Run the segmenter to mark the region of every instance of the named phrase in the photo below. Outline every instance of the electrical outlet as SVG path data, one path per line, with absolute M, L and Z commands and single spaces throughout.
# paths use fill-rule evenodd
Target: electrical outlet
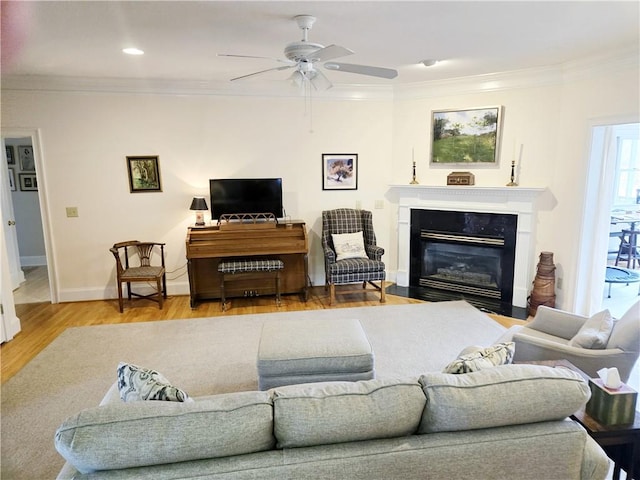
M 562 277 L 558 277 L 556 281 L 556 285 L 558 290 L 562 290 L 563 286 L 563 279 Z
M 69 217 L 77 217 L 79 216 L 77 207 L 66 207 L 66 216 Z
M 362 202 L 359 200 L 358 199 L 355 203 L 355 208 L 359 210 L 362 209 Z
M 382 200 L 376 200 L 375 203 L 375 209 L 384 209 L 384 201 Z

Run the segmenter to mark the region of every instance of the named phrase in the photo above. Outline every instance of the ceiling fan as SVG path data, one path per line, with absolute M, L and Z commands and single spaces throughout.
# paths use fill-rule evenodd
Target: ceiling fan
M 322 62 L 326 62 L 323 66 L 328 70 L 347 72 L 389 79 L 394 79 L 399 73 L 393 69 L 371 66 L 332 62 L 327 61 L 353 54 L 354 52 L 346 48 L 334 44 L 326 46 L 308 41 L 308 33 L 317 18 L 310 15 L 299 15 L 294 17 L 299 27 L 303 32 L 302 40 L 290 43 L 285 47 L 284 52 L 286 59 L 246 55 L 222 54 L 217 56 L 270 59 L 284 64 L 283 65 L 232 78 L 231 81 L 235 81 L 272 71 L 295 69 L 289 79 L 294 83 L 301 86 L 309 83 L 317 90 L 325 90 L 333 85 L 316 64 Z

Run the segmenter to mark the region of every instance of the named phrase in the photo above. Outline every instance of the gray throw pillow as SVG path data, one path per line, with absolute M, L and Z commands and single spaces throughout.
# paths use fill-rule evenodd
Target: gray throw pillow
M 193 401 L 186 392 L 174 386 L 162 375 L 157 371 L 137 366 L 132 364 L 120 362 L 117 369 L 118 385 L 120 397 L 124 402 L 147 400 L 154 400 L 184 402 L 191 402 Z
M 613 320 L 609 310 L 603 310 L 590 317 L 583 325 L 575 336 L 570 340 L 569 345 L 575 347 L 579 347 L 589 349 L 605 349 L 613 327 Z
M 445 367 L 443 373 L 457 374 L 475 372 L 483 369 L 512 363 L 515 350 L 515 342 L 503 342 L 486 348 L 470 347 L 462 351 L 458 358 Z

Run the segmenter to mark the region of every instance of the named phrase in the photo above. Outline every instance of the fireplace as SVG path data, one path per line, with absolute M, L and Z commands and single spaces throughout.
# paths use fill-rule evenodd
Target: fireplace
M 431 301 L 448 300 L 465 298 L 478 307 L 519 318 L 526 318 L 526 304 L 535 274 L 536 254 L 536 232 L 538 201 L 547 193 L 547 188 L 527 187 L 440 186 L 410 185 L 390 185 L 390 196 L 398 202 L 397 223 L 398 230 L 397 243 L 397 271 L 388 273 L 391 279 L 395 275 L 397 294 L 413 296 Z M 494 277 L 506 288 L 499 299 L 487 295 L 477 295 L 457 291 L 451 286 L 446 289 L 427 288 L 423 286 L 413 287 L 412 274 L 419 267 L 412 258 L 412 215 L 418 210 L 490 214 L 503 214 L 516 219 L 513 260 L 500 256 L 500 273 L 491 274 L 499 267 L 483 265 L 480 272 Z M 490 233 L 496 222 L 489 222 L 488 226 L 479 226 L 475 234 L 468 231 L 445 233 L 459 238 L 466 236 L 482 238 L 486 242 L 501 241 L 495 233 Z M 497 246 L 462 243 L 468 246 L 481 246 L 489 250 L 480 250 L 476 258 L 494 254 Z M 505 283 L 505 267 L 514 271 L 506 272 L 508 276 L 512 275 L 511 292 L 512 300 L 509 306 L 509 288 Z M 463 219 L 455 222 L 468 228 L 478 225 Z M 505 248 L 511 248 L 509 239 L 505 238 Z M 490 291 L 491 287 L 480 286 L 486 292 Z M 425 230 L 439 230 L 426 225 Z M 447 240 L 439 243 L 451 245 Z M 487 277 L 477 276 L 488 282 Z M 491 271 L 482 272 L 483 268 Z M 471 250 L 463 247 L 463 251 Z M 451 285 L 457 282 L 447 282 Z
M 517 222 L 517 216 L 510 214 L 484 213 L 419 209 L 411 209 L 410 287 L 419 291 L 422 297 L 464 298 L 492 309 L 504 310 L 501 304 L 512 306 Z

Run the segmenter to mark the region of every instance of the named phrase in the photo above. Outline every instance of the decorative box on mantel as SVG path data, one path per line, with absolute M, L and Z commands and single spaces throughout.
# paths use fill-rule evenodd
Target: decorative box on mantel
M 450 173 L 447 177 L 447 185 L 468 185 L 470 186 L 475 184 L 475 178 L 474 174 L 470 172 L 465 172 L 455 171 Z
M 526 309 L 528 292 L 534 276 L 536 235 L 534 230 L 537 223 L 537 201 L 547 188 L 456 186 L 405 185 L 390 185 L 390 193 L 398 203 L 398 266 L 396 282 L 399 287 L 410 287 L 410 259 L 411 209 L 517 214 L 517 226 L 513 294 L 513 305 Z

